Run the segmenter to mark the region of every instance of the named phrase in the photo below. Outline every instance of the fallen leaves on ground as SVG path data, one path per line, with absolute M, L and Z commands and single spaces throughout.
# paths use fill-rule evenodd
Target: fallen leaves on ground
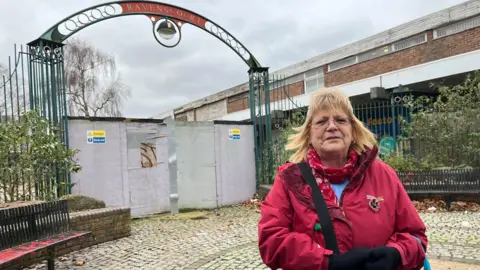
M 254 194 L 254 196 L 249 200 L 242 203 L 242 207 L 243 206 L 247 208 L 253 209 L 258 212 L 260 211 L 261 200 L 260 199 L 258 194 Z
M 466 202 L 460 201 L 451 203 L 451 207 L 448 211 L 447 206 L 445 201 L 437 199 L 426 199 L 419 201 L 413 201 L 413 203 L 418 212 L 424 213 L 433 212 L 445 212 L 449 211 L 454 212 L 466 212 L 464 211 L 473 212 L 480 212 L 480 204 L 472 202 Z
M 80 266 L 84 265 L 85 263 L 85 261 L 81 259 L 77 259 L 75 262 L 75 265 Z
M 454 212 L 466 212 L 464 211 L 473 212 L 480 212 L 480 204 L 471 202 L 465 202 L 461 201 L 457 202 L 452 202 L 450 210 L 447 210 L 447 206 L 445 201 L 437 199 L 426 199 L 418 201 L 416 200 L 412 201 L 417 211 L 422 213 L 445 212 L 451 211 Z M 261 201 L 257 193 L 251 199 L 242 203 L 242 206 L 255 210 L 259 212 Z

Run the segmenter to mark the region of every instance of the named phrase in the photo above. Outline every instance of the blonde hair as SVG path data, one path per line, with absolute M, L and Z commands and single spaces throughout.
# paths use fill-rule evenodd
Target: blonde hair
M 367 128 L 363 124 L 354 114 L 352 105 L 347 96 L 340 90 L 336 88 L 325 88 L 319 90 L 312 95 L 305 122 L 301 127 L 294 128 L 295 134 L 289 136 L 286 150 L 295 150 L 294 154 L 290 157 L 290 162 L 298 163 L 304 161 L 309 147 L 309 136 L 311 123 L 314 116 L 318 111 L 327 110 L 332 110 L 344 113 L 351 119 L 352 127 L 352 134 L 354 142 L 350 148 L 360 154 L 364 151 L 366 147 L 371 148 L 377 145 L 377 142 L 373 133 Z

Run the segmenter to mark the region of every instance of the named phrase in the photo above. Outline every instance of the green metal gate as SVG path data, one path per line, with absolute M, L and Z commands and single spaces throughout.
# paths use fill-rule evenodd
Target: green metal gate
M 292 128 L 301 126 L 304 121 L 309 104 L 300 104 L 294 96 L 302 93 L 294 93 L 295 83 L 303 84 L 304 81 L 290 82 L 283 77 L 268 75 L 268 69 L 250 73 L 250 86 L 254 91 L 250 91 L 250 102 L 251 118 L 255 129 L 255 152 L 257 168 L 257 185 L 272 184 L 278 166 L 286 162 L 292 153 L 284 149 L 289 135 L 293 133 Z M 400 152 L 413 151 L 410 140 L 402 138 L 402 121 L 410 121 L 410 110 L 403 105 L 408 100 L 409 95 L 393 93 L 390 100 L 378 100 L 354 105 L 354 113 L 376 136 L 379 144 L 380 154 L 383 157 Z
M 391 100 L 377 101 L 372 101 L 361 104 L 354 105 L 354 113 L 358 119 L 362 121 L 366 127 L 375 134 L 379 145 L 379 154 L 383 157 L 391 155 L 393 153 L 412 151 L 410 141 L 402 137 L 402 121 L 410 121 L 410 110 L 403 104 L 409 96 L 392 95 Z
M 31 133 L 39 132 L 54 133 L 61 141 L 63 147 L 68 147 L 68 127 L 63 56 L 63 44 L 59 44 L 40 39 L 19 48 L 14 45 L 14 56 L 8 58 L 8 66 L 4 65 L 0 67 L 3 74 L 0 84 L 1 97 L 0 104 L 0 126 L 6 134 L 15 134 L 16 138 L 3 138 L 0 153 L 0 202 L 7 202 L 23 200 L 48 200 L 71 192 L 69 173 L 65 171 L 60 171 L 55 164 L 44 164 L 48 160 L 35 155 L 32 151 L 38 146 L 36 141 L 29 141 Z M 34 123 L 29 123 L 30 130 L 21 130 L 25 121 L 34 121 L 27 117 L 29 112 L 35 112 L 44 120 Z M 61 186 L 60 183 L 69 183 Z M 30 134 L 21 134 L 26 132 Z M 48 147 L 57 147 L 52 145 Z
M 29 95 L 31 99 L 29 106 L 31 110 L 38 109 L 41 115 L 48 119 L 53 125 L 58 126 L 61 133 L 59 134 L 64 142 L 68 145 L 68 130 L 66 92 L 66 84 L 64 68 L 64 59 L 63 44 L 40 39 L 28 44 L 28 52 L 27 54 L 29 70 Z
M 257 185 L 268 184 L 272 184 L 277 167 L 288 160 L 290 153 L 285 150 L 286 139 L 291 132 L 292 127 L 301 125 L 302 120 L 306 112 L 306 107 L 298 102 L 294 100 L 294 87 L 283 76 L 268 74 L 268 69 L 250 70 L 250 93 L 249 102 L 252 122 L 254 127 L 256 172 Z M 301 83 L 303 88 L 303 80 L 295 83 Z

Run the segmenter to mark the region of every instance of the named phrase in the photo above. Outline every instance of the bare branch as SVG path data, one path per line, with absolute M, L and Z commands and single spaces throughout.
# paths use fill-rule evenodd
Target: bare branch
M 85 41 L 74 39 L 66 45 L 65 60 L 65 68 L 68 91 L 68 101 L 70 113 L 87 117 L 92 116 L 121 116 L 121 110 L 124 103 L 130 96 L 130 88 L 123 83 L 117 70 L 115 58 L 111 55 L 96 49 Z
M 0 63 L 0 120 L 5 119 L 19 119 L 20 115 L 24 113 L 26 108 L 30 107 L 30 101 L 28 93 L 28 82 L 22 76 L 19 72 L 18 68 L 12 67 L 12 72 L 4 65 Z

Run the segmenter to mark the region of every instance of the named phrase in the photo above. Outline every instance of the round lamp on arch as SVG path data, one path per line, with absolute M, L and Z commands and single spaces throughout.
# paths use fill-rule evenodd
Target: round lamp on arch
M 169 40 L 173 38 L 177 32 L 174 23 L 166 19 L 164 19 L 158 26 L 156 30 L 159 36 L 164 39 L 167 40 Z

